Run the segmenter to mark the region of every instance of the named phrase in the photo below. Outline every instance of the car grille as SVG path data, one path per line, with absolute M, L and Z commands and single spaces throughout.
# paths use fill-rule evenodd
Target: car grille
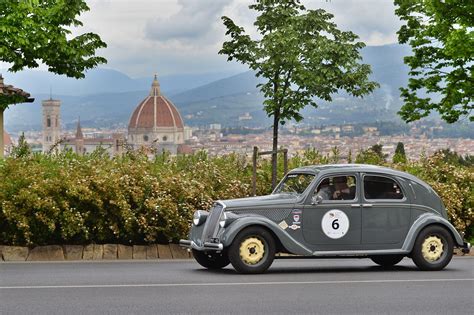
M 205 223 L 204 229 L 203 232 L 202 239 L 204 242 L 209 241 L 216 235 L 218 230 L 219 224 L 219 220 L 224 209 L 223 205 L 216 203 L 212 209 L 211 208 L 210 213 Z

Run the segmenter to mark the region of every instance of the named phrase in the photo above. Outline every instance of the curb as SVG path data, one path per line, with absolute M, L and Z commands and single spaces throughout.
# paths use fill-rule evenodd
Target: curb
M 32 248 L 17 246 L 8 246 L 0 245 L 0 261 L 75 261 L 112 260 L 151 260 L 164 259 L 168 260 L 173 259 L 188 259 L 192 258 L 192 254 L 177 244 L 165 244 L 135 245 L 131 246 L 119 244 L 91 244 L 87 245 L 59 245 L 37 246 Z
M 107 261 L 116 260 L 175 260 L 192 259 L 192 254 L 177 244 L 165 244 L 135 245 L 131 246 L 119 244 L 91 244 L 87 245 L 59 245 L 37 246 L 32 248 L 16 246 L 8 246 L 0 245 L 0 261 L 98 261 L 103 260 Z M 469 254 L 464 254 L 458 249 L 454 249 L 454 256 L 460 257 L 465 256 L 474 256 L 474 252 L 472 249 Z M 287 254 L 277 254 L 277 256 L 292 256 Z

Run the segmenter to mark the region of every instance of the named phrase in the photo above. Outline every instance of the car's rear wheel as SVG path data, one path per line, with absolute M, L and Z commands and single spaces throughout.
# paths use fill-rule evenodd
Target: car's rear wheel
M 273 262 L 275 254 L 275 242 L 271 233 L 264 229 L 259 227 L 250 227 L 241 231 L 235 238 L 229 249 L 228 255 L 231 263 L 237 272 L 250 274 L 261 273 L 265 272 Z
M 193 256 L 198 263 L 202 266 L 209 269 L 221 269 L 227 266 L 230 262 L 227 253 L 223 251 L 222 253 L 208 252 L 199 251 L 192 249 Z
M 383 267 L 389 267 L 393 266 L 397 264 L 402 260 L 404 256 L 402 255 L 379 255 L 377 256 L 372 256 L 370 257 L 373 262 Z
M 420 232 L 415 242 L 411 256 L 414 262 L 421 270 L 432 271 L 441 270 L 451 261 L 453 254 L 453 249 L 454 247 L 453 240 L 450 233 L 444 228 L 440 226 L 428 226 Z

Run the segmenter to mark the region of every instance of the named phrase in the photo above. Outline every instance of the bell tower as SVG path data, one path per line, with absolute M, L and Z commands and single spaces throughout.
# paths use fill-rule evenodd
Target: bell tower
M 52 98 L 42 101 L 43 124 L 43 153 L 49 152 L 52 146 L 58 143 L 60 139 L 60 107 L 61 103 L 60 100 L 53 100 Z M 58 145 L 56 150 L 60 150 L 60 146 Z

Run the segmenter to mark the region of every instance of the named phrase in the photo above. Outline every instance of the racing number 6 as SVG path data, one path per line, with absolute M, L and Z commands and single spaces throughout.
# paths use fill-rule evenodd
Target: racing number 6
M 335 230 L 339 229 L 339 225 L 340 226 L 338 222 L 338 219 L 334 219 L 336 220 L 333 220 L 332 224 L 332 228 Z

